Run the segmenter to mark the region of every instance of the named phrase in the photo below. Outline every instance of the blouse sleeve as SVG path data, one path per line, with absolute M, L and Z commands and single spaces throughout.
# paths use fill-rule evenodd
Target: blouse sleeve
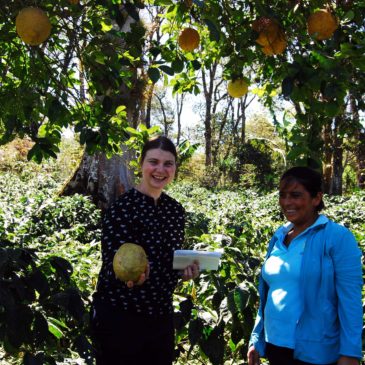
M 363 314 L 362 305 L 362 287 L 363 283 L 362 276 L 361 252 L 353 235 L 349 230 L 344 228 L 339 236 L 337 234 L 337 244 L 333 246 L 331 254 L 334 266 L 336 291 L 338 299 L 338 313 L 340 324 L 340 355 L 356 357 L 361 358 L 362 354 L 361 350 L 362 346 L 362 318 Z

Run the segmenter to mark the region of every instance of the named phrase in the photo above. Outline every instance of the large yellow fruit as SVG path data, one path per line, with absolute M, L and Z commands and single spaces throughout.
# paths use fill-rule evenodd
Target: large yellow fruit
M 117 251 L 114 256 L 113 261 L 113 269 L 116 276 L 120 280 L 125 282 L 130 281 L 137 282 L 142 274 L 146 271 L 148 263 L 147 256 L 143 248 L 139 245 L 132 243 L 123 243 Z
M 286 48 L 287 44 L 286 37 L 284 31 L 280 30 L 278 37 L 271 43 L 261 48 L 264 54 L 269 56 L 283 53 Z
M 255 42 L 262 46 L 267 46 L 275 41 L 278 35 L 276 29 L 275 31 L 267 30 L 268 31 L 263 31 L 261 32 Z M 272 26 L 273 29 L 276 26 Z
M 275 20 L 268 18 L 261 18 L 258 20 L 254 22 L 253 27 L 253 29 L 259 33 L 259 35 L 256 41 L 259 45 L 263 46 L 267 46 L 275 41 L 279 34 L 281 30 L 279 25 Z M 255 22 L 257 22 L 257 24 L 255 24 Z
M 261 17 L 253 21 L 252 28 L 259 34 L 255 42 L 262 46 L 262 50 L 265 54 L 270 56 L 276 54 L 282 53 L 285 49 L 287 44 L 286 37 L 285 33 L 276 19 L 265 17 Z
M 190 52 L 197 48 L 198 47 L 200 42 L 200 38 L 199 34 L 195 29 L 191 28 L 184 28 L 181 32 L 179 36 L 178 41 L 180 48 L 184 50 L 184 51 L 188 51 Z
M 335 16 L 325 9 L 320 9 L 311 14 L 308 19 L 307 22 L 308 31 L 309 35 L 313 37 L 318 40 L 322 40 L 329 39 L 334 33 L 338 26 L 337 20 Z
M 229 95 L 234 98 L 239 98 L 245 95 L 248 91 L 248 85 L 244 79 L 240 78 L 233 81 L 228 82 L 228 86 L 227 90 Z
M 35 7 L 27 7 L 22 9 L 19 13 L 16 18 L 16 29 L 19 36 L 25 43 L 33 46 L 38 45 L 42 43 L 49 37 L 51 30 L 51 24 L 47 15 L 42 9 Z

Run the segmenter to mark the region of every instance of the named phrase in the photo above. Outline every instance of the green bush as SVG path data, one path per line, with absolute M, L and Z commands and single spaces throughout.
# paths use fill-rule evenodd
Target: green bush
M 0 359 L 4 364 L 22 362 L 29 364 L 60 364 L 83 358 L 91 364 L 92 353 L 88 331 L 88 313 L 91 295 L 95 289 L 96 280 L 100 265 L 100 212 L 87 197 L 76 195 L 69 197 L 60 197 L 56 194 L 62 182 L 55 179 L 48 171 L 33 173 L 29 171 L 16 174 L 4 171 L 0 175 L 0 339 L 4 356 L 0 350 Z M 248 341 L 257 309 L 258 297 L 256 287 L 259 272 L 268 241 L 277 227 L 283 222 L 277 202 L 278 197 L 276 192 L 264 195 L 248 190 L 233 191 L 203 188 L 190 183 L 181 183 L 171 186 L 168 193 L 182 203 L 187 213 L 186 248 L 221 250 L 223 254 L 219 270 L 215 272 L 203 272 L 198 280 L 180 283 L 174 296 L 175 314 L 177 363 L 206 364 L 242 364 L 245 358 Z M 348 197 L 325 197 L 327 215 L 352 230 L 363 249 L 365 245 L 365 192 L 358 192 Z

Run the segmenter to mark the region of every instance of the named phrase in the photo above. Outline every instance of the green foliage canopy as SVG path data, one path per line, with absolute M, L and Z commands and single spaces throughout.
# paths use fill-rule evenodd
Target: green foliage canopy
M 297 122 L 301 127 L 296 136 L 305 131 L 302 141 L 308 146 L 307 153 L 318 150 L 316 138 L 318 127 L 330 119 L 344 112 L 346 107 L 346 96 L 350 91 L 356 95 L 360 110 L 364 107 L 361 96 L 364 90 L 365 46 L 364 31 L 365 5 L 360 1 L 276 1 L 272 2 L 256 1 L 194 0 L 191 8 L 186 1 L 161 0 L 136 1 L 106 0 L 81 0 L 76 6 L 65 0 L 59 1 L 41 0 L 35 4 L 47 12 L 52 24 L 51 36 L 45 43 L 34 47 L 25 45 L 16 34 L 15 18 L 20 9 L 35 3 L 29 1 L 17 2 L 0 0 L 0 143 L 5 144 L 16 136 L 29 135 L 36 143 L 29 156 L 39 161 L 44 157 L 57 155 L 62 127 L 72 126 L 80 135 L 80 141 L 88 147 L 88 153 L 101 149 L 111 154 L 119 151 L 119 143 L 130 136 L 125 129 L 131 121 L 124 108 L 132 103 L 136 104 L 146 82 L 156 82 L 163 76 L 166 82 L 169 77 L 175 92 L 200 92 L 197 74 L 202 67 L 207 68 L 216 60 L 222 62 L 226 80 L 250 74 L 256 75 L 251 82 L 260 85 L 266 90 L 265 99 L 268 106 L 275 107 L 270 91 L 281 88 L 281 96 L 300 106 Z M 282 25 L 289 44 L 282 55 L 266 57 L 256 42 L 257 33 L 251 29 L 253 21 L 262 16 L 274 18 Z M 328 6 L 339 19 L 339 27 L 331 39 L 324 41 L 315 41 L 307 34 L 306 19 L 314 10 Z M 148 42 L 149 30 L 139 16 L 148 9 L 158 12 L 164 19 L 161 30 L 165 36 L 162 42 Z M 193 25 L 201 34 L 201 46 L 196 52 L 183 52 L 178 46 L 177 40 L 180 29 Z M 313 126 L 314 133 L 308 132 Z

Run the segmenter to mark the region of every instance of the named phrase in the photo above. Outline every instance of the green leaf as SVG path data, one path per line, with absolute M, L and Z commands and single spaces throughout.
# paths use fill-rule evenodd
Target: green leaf
M 107 32 L 108 32 L 113 28 L 112 24 L 107 24 L 106 22 L 102 21 L 101 21 L 102 31 L 106 33 Z
M 174 60 L 171 64 L 171 66 L 173 70 L 175 73 L 179 73 L 183 71 L 184 67 L 184 62 L 182 60 L 177 58 L 177 59 Z
M 348 22 L 354 19 L 355 15 L 354 11 L 353 10 L 349 10 L 345 15 L 343 20 L 347 22 Z
M 238 316 L 233 316 L 232 319 L 232 323 L 231 338 L 234 344 L 237 344 L 243 337 L 243 326 L 241 322 L 240 321 Z
M 149 50 L 151 54 L 155 57 L 157 57 L 161 52 L 161 48 L 159 47 L 151 47 L 153 48 L 149 48 L 151 49 Z
M 53 256 L 48 259 L 51 264 L 56 270 L 61 277 L 68 282 L 69 281 L 73 271 L 73 268 L 69 261 L 61 257 L 55 256 Z
M 234 297 L 236 304 L 236 305 L 240 312 L 244 312 L 243 311 L 247 306 L 249 302 L 250 294 L 244 283 L 242 283 L 235 289 L 234 293 Z
M 192 61 L 191 62 L 192 67 L 193 65 L 194 70 L 200 70 L 201 66 L 201 64 L 198 60 L 194 60 Z
M 116 108 L 116 113 L 117 115 L 122 114 L 123 116 L 126 112 L 126 107 L 125 105 L 121 105 Z
M 64 333 L 62 331 L 57 325 L 58 324 L 53 323 L 52 321 L 48 321 L 48 329 L 51 334 L 58 339 L 62 339 L 60 338 L 64 337 Z
M 340 114 L 341 108 L 339 104 L 335 102 L 330 102 L 326 103 L 323 103 L 324 109 L 325 112 L 328 117 L 332 118 Z
M 167 74 L 171 76 L 175 75 L 174 74 L 174 70 L 170 67 L 166 65 L 162 65 L 158 67 L 160 68 L 159 69 L 166 73 Z
M 49 121 L 53 122 L 57 122 L 58 119 L 64 115 L 65 109 L 63 105 L 56 99 L 54 99 L 51 104 L 48 110 L 48 117 Z
M 190 320 L 191 314 L 193 307 L 193 303 L 191 299 L 189 298 L 183 301 L 179 304 L 182 315 L 185 322 L 186 323 Z
M 155 0 L 155 5 L 159 6 L 163 6 L 172 5 L 173 3 L 173 1 L 171 0 Z
M 225 344 L 224 335 L 224 320 L 220 324 L 214 327 L 213 331 L 209 334 L 207 338 L 203 338 L 198 342 L 203 352 L 206 354 L 213 365 L 221 365 L 223 364 Z
M 157 125 L 153 126 L 147 130 L 149 135 L 153 135 L 161 132 L 161 127 Z
M 220 32 L 213 21 L 207 18 L 205 18 L 204 21 L 208 28 L 210 33 L 210 39 L 213 41 L 219 42 L 220 38 Z
M 157 82 L 160 78 L 160 72 L 157 68 L 153 67 L 150 67 L 147 72 L 147 73 L 149 77 L 153 83 L 157 83 Z
M 39 268 L 36 268 L 27 279 L 27 283 L 39 293 L 41 297 L 46 296 L 49 292 L 50 287 L 49 286 L 46 276 L 43 274 Z
M 41 163 L 43 158 L 43 153 L 41 147 L 37 144 L 35 144 L 30 150 L 27 155 L 27 159 L 35 161 L 37 163 Z
M 188 332 L 189 340 L 191 347 L 195 346 L 201 338 L 203 334 L 204 324 L 203 320 L 201 318 L 197 317 L 197 318 L 190 321 L 189 324 Z

